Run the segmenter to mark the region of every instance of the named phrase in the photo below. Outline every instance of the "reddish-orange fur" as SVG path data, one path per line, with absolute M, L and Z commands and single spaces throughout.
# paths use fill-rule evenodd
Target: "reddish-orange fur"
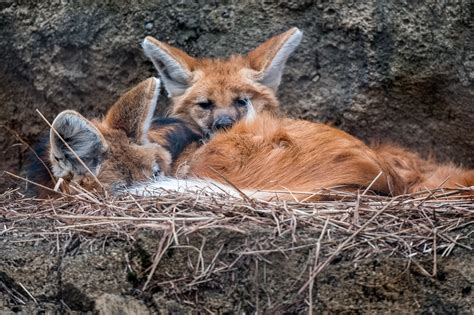
M 365 189 L 370 186 L 373 191 L 388 195 L 395 195 L 440 187 L 451 188 L 474 185 L 474 171 L 457 168 L 450 164 L 441 165 L 429 160 L 421 159 L 416 153 L 391 145 L 379 145 L 371 148 L 361 141 L 342 131 L 326 125 L 300 120 L 278 118 L 270 114 L 261 113 L 252 121 L 240 121 L 229 130 L 216 133 L 210 141 L 202 146 L 192 141 L 173 164 L 170 160 L 170 155 L 164 148 L 169 140 L 166 134 L 175 132 L 172 126 L 157 126 L 147 130 L 143 126 L 147 112 L 154 108 L 150 105 L 154 81 L 147 80 L 123 96 L 109 111 L 104 120 L 88 122 L 97 128 L 103 142 L 107 144 L 107 154 L 101 158 L 100 167 L 95 175 L 106 189 L 111 189 L 118 184 L 131 184 L 151 178 L 154 164 L 158 163 L 165 174 L 192 177 L 208 178 L 225 184 L 229 182 L 241 189 L 253 189 L 302 192 L 315 192 L 323 188 L 336 187 L 341 190 Z M 76 182 L 89 190 L 99 189 L 99 185 L 90 174 L 83 175 L 73 174 L 64 175 L 65 179 Z M 296 194 L 296 198 L 305 199 L 308 195 Z M 288 194 L 282 193 L 282 198 L 294 198 Z M 58 163 L 52 157 L 50 162 L 53 166 Z M 146 134 L 140 134 L 140 130 L 146 130 Z
M 112 107 L 104 120 L 93 122 L 107 148 L 107 155 L 101 158 L 101 166 L 95 175 L 107 189 L 118 183 L 132 183 L 145 180 L 151 176 L 153 164 L 158 163 L 165 174 L 190 177 L 208 178 L 225 184 L 229 182 L 241 189 L 256 189 L 284 191 L 311 192 L 334 187 L 346 190 L 365 189 L 370 186 L 371 190 L 388 195 L 396 195 L 441 187 L 456 188 L 460 186 L 471 186 L 474 182 L 474 171 L 461 169 L 449 164 L 441 165 L 433 161 L 420 158 L 417 154 L 393 145 L 370 146 L 340 130 L 326 125 L 299 120 L 276 117 L 279 105 L 275 95 L 285 61 L 298 44 L 301 37 L 299 30 L 292 29 L 269 40 L 245 56 L 236 55 L 226 59 L 197 59 L 176 48 L 149 37 L 144 42 L 145 51 L 160 72 L 166 88 L 172 99 L 172 115 L 185 121 L 174 125 L 149 128 L 144 122 L 149 120 L 154 108 L 153 95 L 157 95 L 158 87 L 149 79 L 126 94 Z M 182 140 L 189 144 L 172 164 L 170 152 L 165 151 L 173 140 Z M 235 123 L 231 129 L 218 131 L 212 127 L 217 118 L 228 115 Z M 88 189 L 98 188 L 93 176 L 71 175 Z M 212 128 L 215 133 L 209 142 L 201 146 L 195 142 L 195 135 L 207 134 Z M 184 132 L 180 123 L 193 132 L 190 137 L 169 137 L 174 132 Z M 250 100 L 252 106 L 239 107 L 237 101 L 243 98 Z M 56 175 L 67 173 L 57 167 Z M 248 115 L 250 107 L 254 110 L 254 115 Z M 209 102 L 212 106 L 203 106 L 202 102 Z M 51 157 L 51 165 L 58 163 Z
M 176 61 L 188 78 L 186 89 L 171 96 L 173 104 L 171 114 L 196 124 L 206 132 L 219 112 L 236 116 L 235 107 L 231 106 L 236 98 L 246 95 L 252 102 L 257 113 L 257 119 L 251 123 L 241 122 L 225 133 L 218 133 L 209 143 L 198 149 L 188 149 L 175 164 L 174 173 L 209 178 L 222 182 L 222 176 L 241 188 L 313 191 L 323 187 L 346 185 L 358 187 L 367 187 L 379 173 L 383 173 L 371 188 L 385 194 L 398 194 L 436 188 L 440 186 L 453 188 L 473 185 L 473 171 L 468 171 L 449 164 L 441 165 L 433 161 L 423 159 L 413 152 L 391 145 L 369 147 L 357 139 L 339 130 L 324 125 L 295 120 L 275 118 L 272 114 L 277 113 L 279 105 L 276 96 L 276 85 L 262 84 L 261 79 L 283 47 L 299 31 L 294 28 L 270 39 L 246 55 L 234 55 L 227 59 L 193 58 L 181 50 L 149 37 L 148 41 L 165 51 L 167 55 Z M 153 60 L 162 75 L 167 75 L 167 66 L 155 60 L 163 60 L 162 56 L 154 55 L 144 45 L 146 54 Z M 203 109 L 197 104 L 203 100 L 209 100 L 215 105 L 212 111 Z
M 240 122 L 228 132 L 216 134 L 210 142 L 180 160 L 175 167 L 178 171 L 185 165 L 192 176 L 210 178 L 221 182 L 223 176 L 239 188 L 245 188 L 286 191 L 313 192 L 323 188 L 340 187 L 340 189 L 351 189 L 369 186 L 381 171 L 382 175 L 372 186 L 373 190 L 385 194 L 402 194 L 405 190 L 405 183 L 389 164 L 379 157 L 361 141 L 341 131 L 326 125 L 297 120 L 275 118 L 268 115 L 260 115 L 251 123 Z
M 439 187 L 444 187 L 455 188 L 474 185 L 474 170 L 465 169 L 458 167 L 451 163 L 444 164 L 440 164 L 431 159 L 423 159 L 418 154 L 395 145 L 384 144 L 372 147 L 379 157 L 385 160 L 404 180 L 406 184 L 408 192 L 414 192 L 429 189 L 427 190 L 435 189 Z
M 146 38 L 145 42 L 160 49 L 175 60 L 187 77 L 185 91 L 170 94 L 172 102 L 171 114 L 198 126 L 207 133 L 212 129 L 212 125 L 215 120 L 223 115 L 227 115 L 237 122 L 247 114 L 245 108 L 235 106 L 236 100 L 243 98 L 250 99 L 256 113 L 265 112 L 277 113 L 279 105 L 276 95 L 276 88 L 278 84 L 274 85 L 265 84 L 262 80 L 266 71 L 277 54 L 292 36 L 301 32 L 297 29 L 293 28 L 288 31 L 273 37 L 246 55 L 234 55 L 226 59 L 195 58 L 190 56 L 183 51 L 150 37 Z M 161 59 L 148 52 L 149 55 L 163 76 L 167 76 L 169 72 Z M 203 102 L 209 102 L 213 105 L 211 109 L 204 109 L 198 105 Z M 146 53 L 151 48 L 145 48 Z
M 223 177 L 239 188 L 247 188 L 286 191 L 313 192 L 323 188 L 338 187 L 343 190 L 368 187 L 381 171 L 381 176 L 372 184 L 371 189 L 383 194 L 396 195 L 441 187 L 454 188 L 474 185 L 474 172 L 448 165 L 439 165 L 434 162 L 421 159 L 418 155 L 405 149 L 387 145 L 370 148 L 359 140 L 340 130 L 321 124 L 289 119 L 281 119 L 262 114 L 252 123 L 240 122 L 229 131 L 217 134 L 210 142 L 199 148 L 185 153 L 175 165 L 175 172 L 182 174 L 183 170 L 191 176 L 213 179 L 224 183 Z
M 237 109 L 232 105 L 235 100 L 240 97 L 247 97 L 252 100 L 252 104 L 257 112 L 262 112 L 264 111 L 276 113 L 279 106 L 277 98 L 272 90 L 250 79 L 250 70 L 245 70 L 250 67 L 248 59 L 237 55 L 224 60 L 218 59 L 199 59 L 196 65 L 196 71 L 194 83 L 183 95 L 172 98 L 172 115 L 191 121 L 195 121 L 202 127 L 209 127 L 215 117 L 221 114 L 226 113 L 233 116 L 243 116 L 243 113 L 236 113 Z M 202 100 L 210 100 L 215 104 L 215 108 L 210 112 L 201 109 L 196 104 Z
M 97 151 L 97 157 L 100 161 L 98 171 L 93 175 L 88 172 L 78 174 L 73 171 L 64 169 L 55 157 L 53 146 L 48 144 L 50 154 L 49 165 L 57 177 L 62 177 L 68 182 L 75 182 L 87 190 L 99 190 L 103 188 L 109 189 L 148 180 L 153 176 L 154 167 L 160 166 L 162 172 L 169 172 L 169 166 L 171 162 L 171 157 L 167 151 L 156 143 L 148 143 L 148 131 L 144 126 L 150 112 L 155 111 L 152 96 L 159 88 L 153 77 L 141 83 L 126 93 L 112 106 L 104 119 L 88 121 L 77 113 L 68 110 L 69 115 L 92 126 L 100 135 L 100 140 L 106 148 L 102 157 Z M 42 185 L 52 188 L 53 184 L 49 175 L 46 172 L 40 180 Z M 39 190 L 39 194 L 43 196 L 51 195 L 51 191 Z M 42 170 L 32 170 L 29 172 L 36 172 Z M 57 132 L 61 133 L 60 128 Z

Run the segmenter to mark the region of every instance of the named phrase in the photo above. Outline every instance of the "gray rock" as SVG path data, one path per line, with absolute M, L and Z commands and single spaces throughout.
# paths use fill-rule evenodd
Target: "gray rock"
M 319 236 L 313 226 L 299 225 L 296 244 L 290 233 L 276 235 L 274 226 L 256 227 L 241 222 L 238 227 L 249 233 L 243 233 L 232 229 L 210 228 L 187 234 L 179 239 L 180 246 L 168 250 L 159 263 L 146 292 L 141 291 L 150 271 L 150 265 L 159 248 L 160 232 L 147 231 L 135 233 L 133 244 L 101 235 L 79 243 L 74 252 L 62 253 L 63 240 L 43 239 L 34 248 L 28 240 L 33 235 L 3 236 L 10 242 L 0 245 L 0 314 L 102 314 L 121 315 L 144 314 L 255 314 L 258 307 L 265 314 L 293 314 L 306 313 L 308 293 L 296 294 L 305 282 L 316 251 L 306 245 L 316 243 Z M 418 265 L 430 270 L 432 259 L 426 252 L 424 258 L 416 257 L 417 265 L 408 263 L 408 259 L 386 253 L 374 254 L 368 258 L 356 257 L 355 253 L 345 253 L 327 267 L 315 280 L 313 298 L 314 314 L 352 313 L 371 314 L 387 313 L 404 314 L 409 310 L 413 313 L 454 314 L 469 314 L 473 306 L 472 289 L 474 254 L 458 246 L 452 255 L 438 258 L 438 276 L 432 278 L 421 274 Z M 199 279 L 202 271 L 219 269 L 235 262 L 240 253 L 251 248 L 271 249 L 267 254 L 244 255 L 228 270 Z M 22 230 L 31 231 L 29 225 L 33 224 L 41 231 L 58 230 L 44 221 L 22 220 Z M 324 261 L 335 249 L 324 241 L 320 258 Z M 278 251 L 284 248 L 292 248 L 296 250 Z M 301 243 L 305 247 L 297 249 Z
M 101 315 L 146 315 L 151 313 L 142 301 L 133 298 L 129 296 L 121 296 L 105 293 L 95 300 L 95 305 L 97 313 Z
M 0 78 L 0 124 L 14 130 L 29 143 L 34 143 L 47 127 L 34 110 L 39 109 L 50 120 L 63 109 L 75 109 L 89 117 L 103 114 L 108 106 L 124 91 L 145 78 L 156 74 L 152 65 L 142 54 L 140 43 L 146 35 L 151 35 L 177 46 L 196 56 L 224 56 L 234 53 L 245 53 L 270 36 L 297 25 L 306 34 L 301 45 L 289 60 L 279 94 L 283 110 L 291 116 L 331 123 L 367 141 L 382 140 L 397 142 L 426 154 L 432 153 L 441 160 L 451 160 L 472 167 L 474 163 L 474 93 L 472 87 L 474 79 L 474 58 L 471 7 L 469 1 L 440 1 L 427 4 L 409 1 L 372 1 L 360 2 L 284 1 L 261 1 L 229 2 L 221 5 L 198 1 L 184 1 L 174 5 L 171 1 L 126 3 L 121 1 L 99 3 L 54 1 L 10 2 L 0 4 Z M 19 141 L 9 131 L 0 133 L 0 168 L 17 172 L 24 161 L 25 147 L 13 145 Z M 162 109 L 168 105 L 162 96 Z

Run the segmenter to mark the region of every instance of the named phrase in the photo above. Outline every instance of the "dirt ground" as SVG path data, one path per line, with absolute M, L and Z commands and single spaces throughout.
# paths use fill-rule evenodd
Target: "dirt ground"
M 151 230 L 139 231 L 128 239 L 122 235 L 111 235 L 105 238 L 72 233 L 67 236 L 55 237 L 49 221 L 19 223 L 21 233 L 10 234 L 6 230 L 0 242 L 0 313 L 45 313 L 152 314 L 187 314 L 208 313 L 231 314 L 307 314 L 311 302 L 314 314 L 471 314 L 473 307 L 472 289 L 474 276 L 472 252 L 462 248 L 455 249 L 449 257 L 439 258 L 436 264 L 437 271 L 434 277 L 427 276 L 419 266 L 431 273 L 433 269 L 433 259 L 428 255 L 414 263 L 405 258 L 380 254 L 375 249 L 372 255 L 354 261 L 357 250 L 339 255 L 316 278 L 310 288 L 298 293 L 308 279 L 316 258 L 315 242 L 321 232 L 300 228 L 296 242 L 291 240 L 291 235 L 276 237 L 275 230 L 255 225 L 242 225 L 246 232 L 215 228 L 187 234 L 165 252 L 144 291 L 144 286 L 163 241 L 169 240 L 173 236 Z M 328 253 L 323 247 L 319 255 L 320 260 L 326 259 Z

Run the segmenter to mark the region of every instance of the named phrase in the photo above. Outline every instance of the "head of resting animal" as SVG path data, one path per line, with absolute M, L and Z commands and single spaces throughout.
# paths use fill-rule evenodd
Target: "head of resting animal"
M 241 119 L 252 117 L 256 113 L 266 112 L 276 113 L 279 106 L 276 94 L 287 59 L 300 43 L 303 33 L 295 27 L 285 32 L 271 38 L 252 51 L 245 55 L 236 54 L 226 59 L 222 58 L 195 58 L 177 48 L 151 37 L 147 37 L 142 44 L 145 53 L 151 60 L 159 72 L 164 85 L 172 101 L 171 116 L 178 117 L 198 126 L 205 135 L 211 135 L 216 131 L 228 128 Z
M 155 125 L 153 117 L 159 94 L 160 81 L 154 77 L 142 82 L 122 96 L 109 110 L 103 119 L 88 120 L 76 111 L 68 110 L 61 112 L 54 120 L 51 126 L 48 141 L 42 144 L 43 148 L 39 148 L 43 156 L 38 156 L 44 163 L 32 162 L 27 172 L 28 177 L 41 185 L 51 188 L 59 178 L 68 183 L 75 183 L 89 191 L 106 189 L 113 190 L 156 177 L 169 171 L 173 154 L 176 150 L 175 146 L 164 146 L 149 140 L 149 132 Z M 192 140 L 200 137 L 189 129 L 184 130 Z

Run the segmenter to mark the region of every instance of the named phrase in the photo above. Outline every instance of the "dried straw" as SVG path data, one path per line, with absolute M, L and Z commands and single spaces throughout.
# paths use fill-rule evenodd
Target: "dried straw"
M 467 193 L 473 193 L 474 187 L 453 190 L 439 189 L 428 192 L 399 196 L 395 198 L 371 195 L 365 191 L 361 194 L 333 191 L 323 191 L 318 193 L 329 194 L 339 200 L 311 202 L 263 201 L 246 196 L 239 198 L 221 194 L 163 192 L 157 197 L 140 197 L 129 195 L 109 196 L 81 193 L 77 196 L 65 194 L 56 199 L 45 200 L 26 197 L 17 189 L 12 189 L 0 194 L 0 216 L 2 220 L 0 227 L 0 236 L 25 235 L 16 241 L 30 242 L 40 239 L 49 241 L 59 249 L 74 248 L 71 240 L 73 235 L 94 240 L 120 238 L 133 240 L 138 230 L 148 229 L 165 231 L 162 240 L 156 240 L 159 246 L 148 274 L 143 289 L 149 287 L 154 273 L 168 248 L 182 248 L 198 252 L 198 262 L 190 263 L 195 269 L 194 275 L 164 280 L 154 284 L 175 286 L 179 284 L 189 287 L 208 281 L 212 277 L 232 269 L 241 258 L 251 256 L 267 262 L 265 255 L 278 252 L 284 255 L 292 251 L 309 250 L 315 255 L 308 259 L 309 276 L 298 293 L 303 294 L 311 290 L 315 279 L 337 255 L 348 252 L 354 261 L 382 254 L 400 257 L 419 267 L 422 273 L 430 277 L 436 276 L 439 256 L 449 256 L 457 246 L 472 251 L 469 239 L 474 221 L 474 201 Z M 211 262 L 206 267 L 202 256 L 205 241 L 200 248 L 178 243 L 184 237 L 196 231 L 207 229 L 227 229 L 236 233 L 251 234 L 256 227 L 269 231 L 279 241 L 265 247 L 250 245 L 235 253 L 237 257 L 231 264 L 218 261 L 223 249 L 218 250 Z M 416 259 L 432 256 L 433 267 L 430 273 Z M 300 230 L 311 231 L 313 237 L 304 239 Z M 308 271 L 303 270 L 300 278 L 308 276 Z M 69 240 L 67 244 L 60 244 L 60 239 Z M 18 300 L 23 300 L 23 296 L 16 294 Z

